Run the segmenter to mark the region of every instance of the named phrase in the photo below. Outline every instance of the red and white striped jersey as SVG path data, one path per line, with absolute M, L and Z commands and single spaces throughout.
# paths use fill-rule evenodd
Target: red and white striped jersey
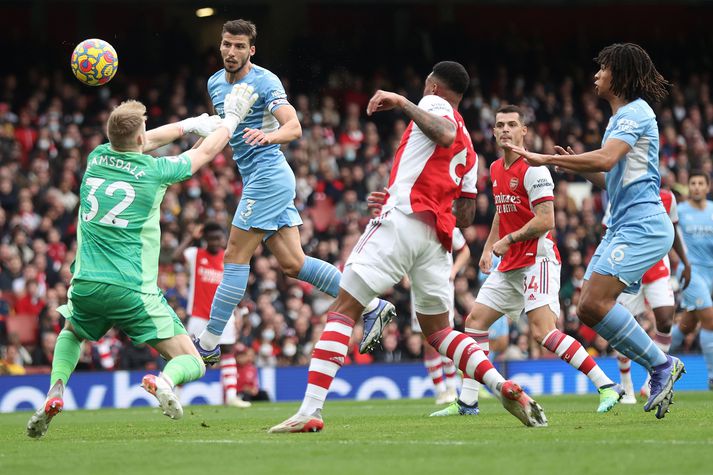
M 222 249 L 217 253 L 213 255 L 203 248 L 190 247 L 184 251 L 185 262 L 190 273 L 189 295 L 187 313 L 191 316 L 205 319 L 209 319 L 213 298 L 222 279 L 224 270 L 223 257 L 225 252 Z
M 658 262 L 653 266 L 642 276 L 642 284 L 648 284 L 663 278 L 669 278 L 671 274 L 670 267 L 670 261 L 667 254 L 663 259 Z M 677 209 L 677 203 L 675 197 L 671 191 L 664 189 L 660 189 L 660 196 L 664 206 L 673 224 L 677 224 L 679 220 Z
M 412 120 L 404 133 L 394 159 L 389 181 L 387 202 L 384 207 L 384 211 L 395 208 L 407 214 L 429 212 L 434 216 L 437 238 L 447 251 L 452 251 L 452 233 L 455 226 L 455 218 L 452 212 L 453 201 L 460 197 L 475 198 L 477 191 L 477 156 L 461 115 L 444 99 L 435 95 L 427 95 L 422 98 L 418 105 L 422 109 L 453 121 L 456 125 L 456 137 L 451 147 L 444 148 L 431 141 Z
M 493 188 L 494 199 L 499 219 L 499 235 L 501 239 L 507 235 L 520 229 L 535 216 L 533 210 L 537 204 L 547 201 L 554 201 L 554 184 L 549 170 L 544 166 L 532 167 L 520 156 L 507 170 L 502 156 L 492 164 L 490 171 Z M 513 243 L 502 259 L 498 267 L 499 271 L 504 272 L 534 265 L 538 259 L 547 258 L 560 263 L 559 252 L 550 232 L 536 239 Z

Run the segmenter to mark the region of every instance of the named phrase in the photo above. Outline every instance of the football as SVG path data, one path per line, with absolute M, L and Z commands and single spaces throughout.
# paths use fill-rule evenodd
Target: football
M 114 48 L 106 41 L 99 39 L 87 39 L 78 44 L 73 51 L 71 58 L 71 65 L 72 71 L 76 78 L 83 83 L 90 86 L 98 86 L 106 84 L 113 78 L 117 71 L 119 62 L 117 54 Z

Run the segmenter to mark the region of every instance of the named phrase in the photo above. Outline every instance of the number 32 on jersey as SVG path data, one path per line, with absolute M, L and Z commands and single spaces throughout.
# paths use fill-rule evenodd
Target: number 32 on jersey
M 104 190 L 104 194 L 109 197 L 114 197 L 117 191 L 123 192 L 123 199 L 110 209 L 99 221 L 100 223 L 123 228 L 128 227 L 129 221 L 118 217 L 118 215 L 129 207 L 134 200 L 136 195 L 134 188 L 129 183 L 122 181 L 118 181 L 109 183 Z M 100 187 L 104 184 L 106 180 L 101 178 L 92 177 L 87 179 L 86 184 L 91 188 L 87 197 L 90 206 L 90 210 L 82 216 L 82 219 L 87 222 L 92 220 L 96 217 L 99 210 L 99 201 L 96 194 Z

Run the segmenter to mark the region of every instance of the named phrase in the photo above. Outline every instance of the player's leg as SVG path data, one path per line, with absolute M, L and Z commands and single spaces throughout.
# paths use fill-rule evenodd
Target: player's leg
M 63 409 L 63 394 L 68 381 L 78 362 L 81 352 L 81 341 L 86 340 L 98 341 L 109 329 L 111 324 L 108 320 L 112 315 L 113 308 L 106 302 L 117 302 L 116 295 L 112 291 L 113 286 L 84 282 L 73 283 L 68 292 L 68 303 L 59 307 L 58 311 L 66 320 L 64 329 L 60 333 L 57 339 L 52 366 L 50 386 L 47 397 L 43 405 L 32 416 L 27 425 L 27 435 L 35 438 L 42 437 L 47 431 L 50 420 Z
M 603 371 L 580 343 L 572 337 L 558 330 L 555 325 L 556 317 L 550 306 L 546 305 L 531 310 L 527 312 L 532 334 L 536 342 L 556 355 L 571 366 L 587 376 L 598 390 L 600 397 L 600 402 L 596 412 L 602 413 L 610 411 L 619 401 L 625 393 L 623 387 L 614 383 Z
M 231 316 L 234 309 L 241 301 L 246 290 L 250 269 L 250 261 L 255 251 L 262 240 L 264 233 L 257 229 L 251 228 L 247 230 L 239 228 L 234 224 L 240 216 L 240 212 L 236 212 L 236 217 L 231 228 L 228 244 L 224 257 L 224 274 L 216 291 L 211 308 L 209 321 L 206 328 L 197 338 L 195 344 L 201 356 L 207 364 L 219 363 L 220 351 L 217 347 L 225 327 Z
M 267 246 L 275 257 L 286 275 L 308 282 L 329 295 L 336 297 L 339 289 L 341 274 L 337 268 L 327 262 L 305 255 L 302 248 L 299 231 L 296 226 L 287 226 L 281 228 L 269 236 L 266 241 Z M 384 328 L 395 316 L 395 309 L 392 304 L 382 299 L 374 298 L 364 308 L 364 336 L 360 345 L 360 352 L 365 353 L 371 350 L 378 342 Z M 287 223 L 292 220 L 288 217 L 298 212 L 289 208 L 281 219 L 280 223 Z M 367 228 L 363 238 L 369 240 L 369 231 L 373 228 Z
M 449 322 L 449 309 L 452 304 L 452 296 L 448 282 L 451 269 L 451 257 L 438 242 L 424 245 L 420 253 L 416 256 L 414 264 L 409 271 L 409 275 L 414 293 L 414 304 L 420 325 L 429 343 L 443 355 L 449 358 L 466 375 L 485 385 L 500 398 L 504 408 L 528 426 L 546 426 L 547 422 L 541 407 L 524 393 L 518 385 L 511 381 L 506 381 L 503 377 L 493 366 L 486 355 L 473 338 L 452 328 Z
M 54 416 L 63 410 L 63 398 L 64 390 L 69 379 L 76 366 L 80 356 L 82 338 L 76 335 L 71 323 L 67 320 L 57 339 L 54 354 L 50 379 L 50 388 L 43 404 L 32 416 L 27 425 L 27 435 L 34 438 L 39 438 L 46 434 L 49 424 Z
M 358 299 L 342 288 L 329 310 L 325 327 L 320 338 L 313 349 L 308 372 L 308 383 L 302 403 L 298 411 L 294 416 L 271 428 L 268 433 L 319 432 L 323 427 L 321 412 L 332 382 L 337 372 L 344 363 L 344 359 L 348 351 L 348 346 L 355 322 L 360 316 L 364 308 L 363 303 Z M 369 302 L 376 294 L 354 273 L 351 279 L 352 274 L 348 268 L 345 272 L 345 282 L 352 290 L 356 287 L 362 289 L 357 293 L 363 301 Z
M 152 340 L 147 342 L 152 346 L 168 361 L 160 375 L 146 374 L 142 380 L 142 387 L 157 399 L 164 414 L 172 419 L 180 419 L 183 414 L 182 406 L 177 395 L 174 390 L 176 386 L 200 379 L 205 373 L 205 364 L 189 336 L 177 329 L 176 335 L 165 339 Z
M 657 407 L 656 414 L 658 418 L 664 417 L 673 394 L 673 384 L 685 370 L 679 359 L 668 356 L 659 349 L 626 308 L 615 300 L 627 286 L 635 291 L 633 284 L 639 282 L 645 272 L 669 251 L 673 238 L 673 227 L 666 215 L 661 214 L 624 226 L 610 236 L 610 229 L 600 244 L 588 267 L 577 312 L 581 321 L 592 328 L 609 342 L 613 348 L 646 368 L 652 374 L 651 396 L 644 407 L 645 412 Z
M 476 301 L 471 311 L 466 320 L 465 327 L 465 334 L 473 339 L 482 350 L 485 356 L 488 357 L 489 351 L 489 343 L 488 330 L 493 323 L 500 318 L 502 312 L 495 310 L 484 304 Z M 470 415 L 475 415 L 479 414 L 478 400 L 481 386 L 481 382 L 464 372 L 462 386 L 460 394 L 457 400 L 445 409 L 432 413 L 431 416 Z
M 631 377 L 631 360 L 623 354 L 617 352 L 617 361 L 620 374 L 621 385 L 624 389 L 625 393 L 620 402 L 623 404 L 636 404 L 637 402 L 633 385 L 633 381 Z M 623 293 L 618 296 L 617 301 L 621 304 L 635 316 L 639 315 L 646 310 L 646 306 L 644 294 L 642 286 L 636 294 L 629 294 Z
M 430 344 L 438 349 L 440 353 L 452 359 L 457 366 L 463 373 L 485 385 L 499 398 L 504 408 L 526 425 L 538 427 L 547 425 L 547 420 L 541 407 L 524 392 L 516 383 L 506 380 L 492 365 L 483 351 L 474 340 L 465 334 L 451 328 L 448 324 L 448 315 L 446 311 L 440 314 L 423 314 L 418 311 L 419 321 Z
M 671 332 L 675 311 L 675 302 L 674 293 L 670 283 L 669 275 L 643 286 L 643 292 L 653 311 L 655 319 L 655 329 L 654 342 L 663 352 L 669 354 L 672 340 Z M 649 383 L 650 377 L 648 374 L 640 390 L 640 394 L 647 399 L 650 393 L 649 388 Z

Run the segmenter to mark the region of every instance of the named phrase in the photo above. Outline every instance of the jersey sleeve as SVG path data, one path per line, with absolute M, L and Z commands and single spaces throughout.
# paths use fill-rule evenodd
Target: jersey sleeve
M 455 123 L 455 119 L 453 109 L 449 103 L 441 97 L 434 95 L 425 95 L 419 102 L 418 107 L 430 113 L 447 118 Z
M 469 153 L 473 153 L 475 156 L 475 160 L 473 165 L 470 170 L 467 171 L 462 180 L 462 185 L 460 195 L 460 197 L 464 198 L 468 198 L 475 199 L 477 195 L 478 169 L 478 156 L 473 150 L 469 149 Z
M 679 221 L 678 210 L 677 201 L 674 195 L 672 193 L 671 195 L 671 199 L 670 208 L 668 213 L 671 220 L 673 224 L 677 224 Z
M 454 253 L 459 251 L 463 249 L 466 245 L 466 241 L 464 236 L 459 228 L 455 228 L 453 232 L 452 243 L 452 248 Z
M 183 255 L 187 267 L 194 270 L 197 254 L 197 247 L 193 246 L 188 248 L 184 250 Z
M 191 177 L 191 161 L 187 154 L 184 153 L 178 156 L 172 156 L 160 157 L 155 160 L 159 175 L 159 179 L 162 184 L 171 184 L 183 181 Z
M 549 170 L 542 165 L 537 167 L 529 167 L 524 176 L 524 186 L 527 193 L 530 203 L 533 208 L 538 204 L 547 201 L 554 201 L 554 184 Z
M 263 93 L 267 110 L 272 114 L 279 108 L 285 105 L 289 105 L 289 101 L 287 99 L 287 95 L 281 82 L 277 76 L 271 75 L 266 83 L 266 88 Z
M 636 108 L 632 107 L 625 107 L 612 126 L 611 132 L 607 139 L 608 140 L 613 138 L 623 141 L 633 148 L 637 141 L 643 134 L 646 126 L 649 119 L 641 113 L 638 113 Z

